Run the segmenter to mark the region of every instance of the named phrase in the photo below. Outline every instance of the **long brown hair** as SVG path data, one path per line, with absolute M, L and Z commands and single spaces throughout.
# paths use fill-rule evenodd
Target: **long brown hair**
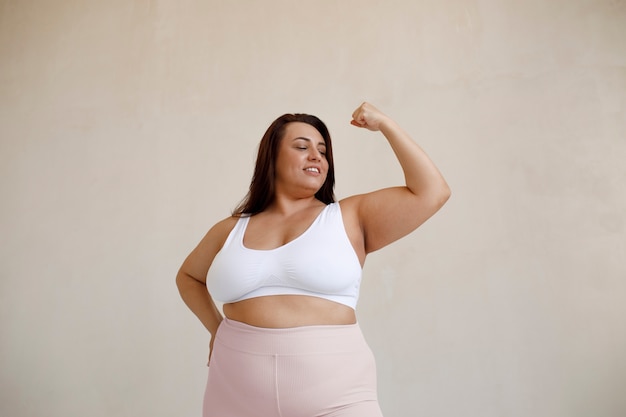
M 295 114 L 285 114 L 276 119 L 269 127 L 260 141 L 254 173 L 246 196 L 233 212 L 233 216 L 252 215 L 257 214 L 263 211 L 273 202 L 275 195 L 275 165 L 280 143 L 284 137 L 286 125 L 293 122 L 299 122 L 306 123 L 314 127 L 322 136 L 326 145 L 326 158 L 328 162 L 328 172 L 325 182 L 314 196 L 327 205 L 335 201 L 334 192 L 334 186 L 335 180 L 332 147 L 330 135 L 326 125 L 316 116 L 298 113 Z

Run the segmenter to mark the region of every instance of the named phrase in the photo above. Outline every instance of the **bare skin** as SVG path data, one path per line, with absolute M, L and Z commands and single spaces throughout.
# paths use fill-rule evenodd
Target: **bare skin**
M 351 123 L 355 126 L 373 131 L 380 131 L 390 144 L 405 174 L 405 185 L 349 197 L 340 201 L 346 232 L 362 265 L 367 255 L 401 238 L 414 230 L 441 208 L 450 196 L 449 187 L 433 163 L 419 146 L 391 119 L 370 104 L 364 103 L 355 110 Z M 281 143 L 276 163 L 276 193 L 274 201 L 266 210 L 250 218 L 243 245 L 251 249 L 268 250 L 279 247 L 297 238 L 311 225 L 325 205 L 313 196 L 324 183 L 328 169 L 323 138 L 316 129 L 307 124 L 296 122 L 288 125 Z M 230 319 L 265 328 L 282 328 L 311 325 L 337 325 L 356 323 L 355 311 L 350 307 L 317 297 L 297 295 L 277 295 L 254 298 L 224 305 L 223 312 Z M 213 336 L 223 318 L 206 289 L 206 277 L 211 264 L 236 222 L 237 218 L 229 217 L 216 224 L 183 263 L 177 276 L 177 284 L 183 299 Z

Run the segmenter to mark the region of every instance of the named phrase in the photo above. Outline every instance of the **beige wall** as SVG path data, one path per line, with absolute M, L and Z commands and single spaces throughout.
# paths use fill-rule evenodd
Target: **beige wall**
M 246 191 L 257 141 L 270 121 L 286 111 L 314 112 L 327 122 L 335 140 L 339 197 L 398 183 L 403 178 L 383 138 L 348 125 L 353 108 L 366 99 L 396 118 L 432 156 L 453 186 L 453 197 L 440 213 L 412 235 L 368 258 L 358 315 L 378 361 L 380 398 L 386 416 L 545 417 L 626 416 L 626 261 L 626 2 L 620 0 L 482 1 L 439 0 L 401 1 L 28 1 L 0 1 L 0 231 L 3 241 L 0 252 L 0 416 L 198 416 L 201 405 L 208 337 L 177 296 L 173 278 L 181 262 L 213 222 L 226 216 Z

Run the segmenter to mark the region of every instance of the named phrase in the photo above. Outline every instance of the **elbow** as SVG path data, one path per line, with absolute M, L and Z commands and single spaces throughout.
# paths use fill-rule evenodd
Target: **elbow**
M 175 281 L 178 289 L 181 294 L 191 289 L 195 289 L 199 284 L 206 287 L 206 283 L 197 278 L 182 269 L 177 273 Z
M 448 201 L 451 195 L 451 190 L 448 184 L 443 177 L 439 176 L 428 183 L 420 187 L 407 187 L 409 190 L 418 200 L 437 211 Z
M 186 274 L 181 270 L 179 270 L 176 276 L 175 281 L 176 286 L 180 293 L 181 292 L 185 286 L 186 282 L 188 278 L 187 274 Z
M 441 202 L 441 206 L 442 206 L 448 201 L 451 196 L 451 190 L 448 184 L 446 183 L 444 183 L 444 184 L 441 191 L 441 198 L 440 196 Z
M 445 182 L 437 191 L 432 198 L 433 205 L 436 212 L 444 206 L 451 196 L 451 189 Z
M 178 290 L 180 291 L 181 289 L 182 280 L 181 273 L 179 270 L 175 278 L 175 284 Z

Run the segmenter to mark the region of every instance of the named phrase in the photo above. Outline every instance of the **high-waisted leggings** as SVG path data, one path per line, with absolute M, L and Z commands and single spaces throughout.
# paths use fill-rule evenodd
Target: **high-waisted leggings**
M 203 417 L 382 417 L 377 398 L 375 361 L 358 325 L 337 325 L 307 326 L 283 329 L 271 329 L 254 327 L 240 322 L 224 319 L 220 325 L 215 337 L 204 400 Z

